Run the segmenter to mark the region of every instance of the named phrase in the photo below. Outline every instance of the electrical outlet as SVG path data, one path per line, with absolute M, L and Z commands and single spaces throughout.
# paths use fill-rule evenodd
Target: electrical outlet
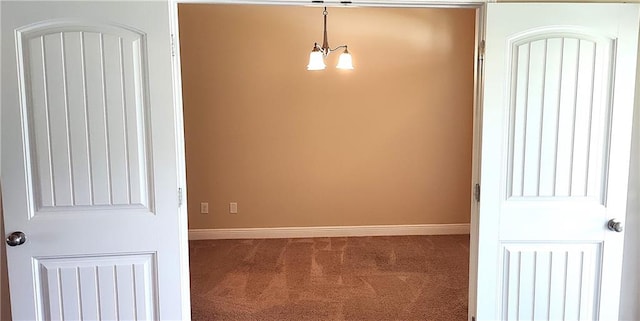
M 229 205 L 229 213 L 232 214 L 237 214 L 238 212 L 238 206 L 236 202 L 231 202 Z
M 203 214 L 208 214 L 209 212 L 208 206 L 208 202 L 201 202 L 200 205 L 200 213 Z

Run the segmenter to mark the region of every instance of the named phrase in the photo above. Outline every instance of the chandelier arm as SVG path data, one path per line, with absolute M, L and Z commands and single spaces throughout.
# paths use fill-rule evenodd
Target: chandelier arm
M 344 48 L 345 49 L 347 49 L 347 45 L 341 45 L 339 46 L 338 46 L 332 49 L 330 49 L 330 52 L 336 51 L 336 50 Z

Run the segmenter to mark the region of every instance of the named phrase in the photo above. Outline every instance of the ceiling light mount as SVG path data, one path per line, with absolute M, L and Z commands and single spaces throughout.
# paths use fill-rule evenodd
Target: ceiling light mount
M 344 52 L 340 56 L 336 68 L 341 69 L 354 69 L 353 67 L 351 55 L 348 50 L 346 44 L 331 49 L 328 43 L 327 28 L 327 20 L 328 12 L 326 7 L 324 7 L 323 14 L 324 25 L 323 34 L 323 41 L 321 46 L 316 42 L 313 47 L 312 51 L 310 54 L 309 63 L 307 66 L 307 70 L 323 70 L 327 67 L 323 60 L 332 52 L 344 48 Z

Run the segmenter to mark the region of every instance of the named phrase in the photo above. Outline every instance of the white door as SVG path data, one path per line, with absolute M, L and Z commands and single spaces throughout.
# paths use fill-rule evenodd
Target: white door
M 625 213 L 638 38 L 639 4 L 522 4 L 488 4 L 487 10 L 481 175 L 482 181 L 479 221 L 479 250 L 477 288 L 477 320 L 617 320 L 621 271 L 623 234 L 608 229 L 607 222 L 612 218 L 624 223 Z
M 171 74 L 171 56 L 168 3 L 160 1 L 128 2 L 3 2 L 1 6 L 2 48 L 2 180 L 6 236 L 19 230 L 27 236 L 24 244 L 7 248 L 12 311 L 14 320 L 189 320 L 188 273 L 185 218 L 179 215 L 176 139 Z

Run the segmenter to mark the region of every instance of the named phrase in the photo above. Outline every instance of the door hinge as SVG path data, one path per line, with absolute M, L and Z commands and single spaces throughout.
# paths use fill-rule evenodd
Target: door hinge
M 478 52 L 478 59 L 482 62 L 484 61 L 485 53 L 485 47 L 486 45 L 485 40 L 481 40 L 479 45 Z
M 474 187 L 474 198 L 478 203 L 480 200 L 480 184 L 478 184 L 476 183 Z
M 178 188 L 178 207 L 181 207 L 183 203 L 183 190 L 182 188 Z
M 175 57 L 175 39 L 174 34 L 171 34 L 171 56 L 174 57 Z

